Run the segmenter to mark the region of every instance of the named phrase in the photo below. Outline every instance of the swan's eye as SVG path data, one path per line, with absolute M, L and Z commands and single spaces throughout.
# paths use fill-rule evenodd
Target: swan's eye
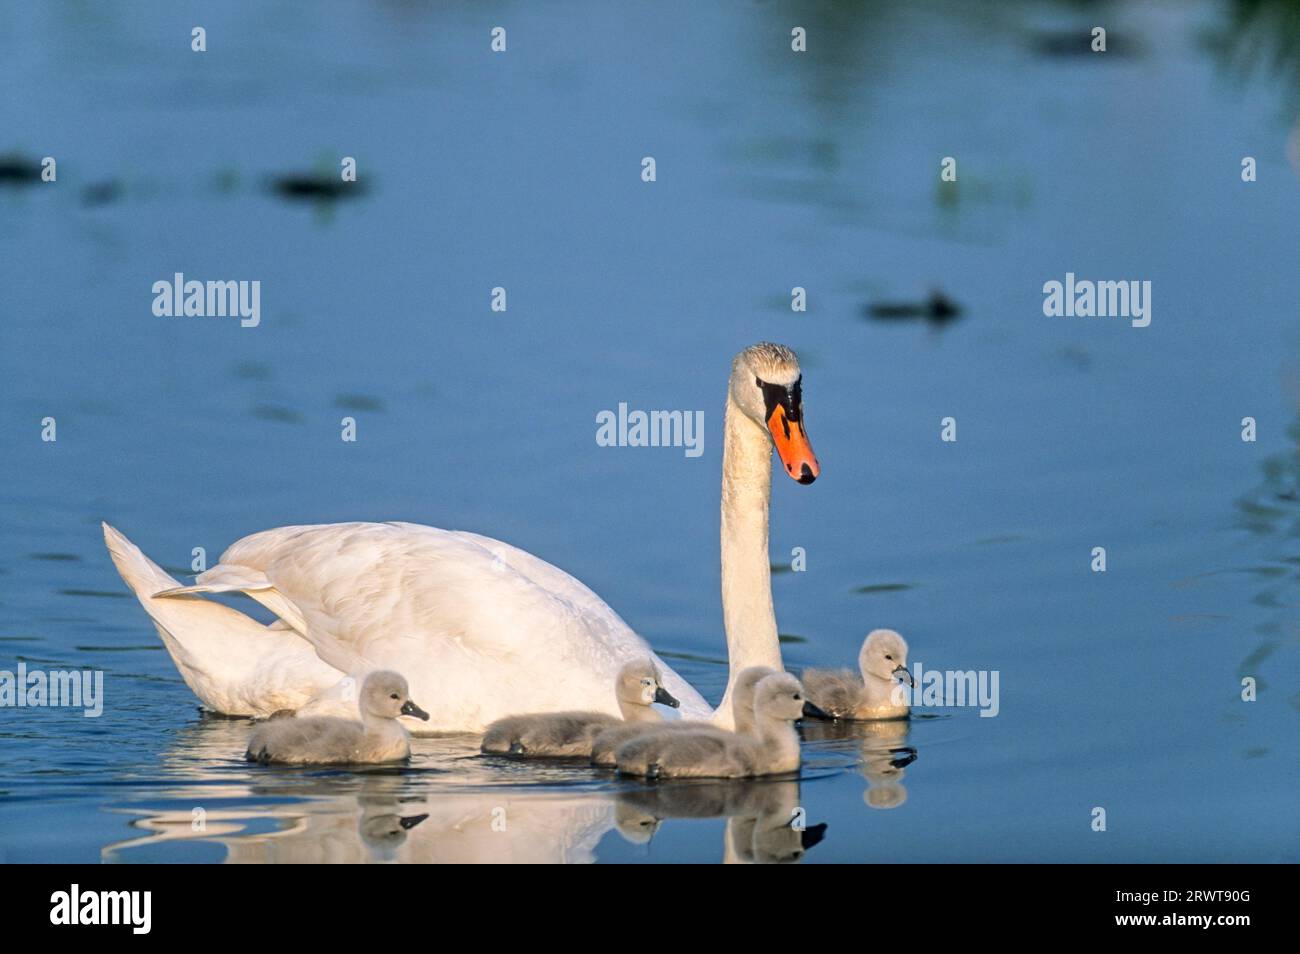
M 765 420 L 769 421 L 779 405 L 783 409 L 786 421 L 792 424 L 799 423 L 801 419 L 802 395 L 800 378 L 790 385 L 776 385 L 765 382 L 757 377 L 755 382 L 763 393 L 765 406 Z
M 389 697 L 393 700 L 399 700 L 400 698 L 399 694 L 395 693 L 394 693 Z
M 889 654 L 885 655 L 886 660 L 893 661 L 893 656 Z

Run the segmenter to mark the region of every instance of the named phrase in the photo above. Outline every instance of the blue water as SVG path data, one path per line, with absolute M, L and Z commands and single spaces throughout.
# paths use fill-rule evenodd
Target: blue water
M 0 709 L 0 858 L 9 861 L 599 860 L 604 861 L 1295 861 L 1299 857 L 1300 329 L 1296 320 L 1300 168 L 1286 158 L 1300 118 L 1300 52 L 1294 4 L 685 4 L 441 5 L 374 2 L 313 10 L 277 3 L 6 6 L 0 13 L 0 153 L 58 159 L 57 183 L 0 181 L 0 668 L 99 668 L 107 680 L 102 718 L 63 709 Z M 1001 710 L 924 709 L 906 726 L 808 727 L 800 781 L 646 787 L 579 768 L 480 758 L 473 738 L 419 739 L 409 768 L 365 772 L 253 769 L 241 761 L 249 723 L 205 718 L 104 552 L 98 522 L 106 518 L 176 574 L 256 529 L 293 523 L 392 518 L 487 533 L 534 552 L 587 582 L 715 702 L 726 679 L 717 576 L 721 409 L 731 355 L 765 337 L 796 348 L 822 477 L 810 488 L 775 478 L 771 559 L 782 570 L 801 546 L 808 568 L 773 576 L 787 665 L 850 665 L 870 628 L 898 628 L 926 669 L 998 670 Z M 260 280 L 262 323 L 153 316 L 151 285 L 179 271 L 192 278 Z M 1041 286 L 1066 277 L 1152 281 L 1152 323 L 1045 317 Z M 594 415 L 617 406 L 705 411 L 705 452 L 596 446 Z M 356 157 L 363 194 L 295 202 L 274 191 L 273 177 L 336 170 L 341 156 Z M 935 289 L 962 307 L 953 322 L 873 319 L 873 304 L 921 302 Z M 796 807 L 826 832 L 807 852 L 782 827 Z M 1071 52 L 1099 22 L 1110 30 L 1107 54 Z M 958 158 L 956 186 L 937 182 L 941 157 Z M 508 27 L 508 52 L 489 52 L 492 26 Z M 207 28 L 208 53 L 190 51 L 192 26 Z M 795 25 L 808 29 L 808 53 L 789 51 Z M 1257 158 L 1258 182 L 1241 182 L 1241 157 Z M 357 418 L 358 441 L 339 440 L 341 417 Z M 808 289 L 807 313 L 789 310 L 794 285 Z M 641 182 L 641 157 L 656 157 L 657 182 Z M 506 313 L 489 309 L 492 287 L 508 289 Z M 946 416 L 957 418 L 957 443 L 938 439 Z M 1241 441 L 1242 417 L 1258 420 L 1258 441 Z M 1107 572 L 1089 570 L 1095 546 L 1107 548 Z M 1240 700 L 1242 678 L 1257 679 L 1258 701 Z M 57 442 L 40 440 L 44 417 L 57 419 Z

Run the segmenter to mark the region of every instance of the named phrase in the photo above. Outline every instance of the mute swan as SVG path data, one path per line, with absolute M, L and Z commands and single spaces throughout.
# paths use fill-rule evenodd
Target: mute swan
M 585 585 L 547 562 L 509 545 L 477 534 L 402 523 L 359 523 L 281 527 L 237 540 L 192 586 L 180 586 L 113 527 L 104 524 L 105 540 L 116 566 L 152 619 L 182 677 L 207 708 L 230 715 L 264 716 L 288 707 L 304 714 L 356 713 L 340 686 L 342 677 L 388 667 L 405 673 L 418 697 L 433 701 L 427 730 L 480 732 L 491 721 L 519 711 L 557 711 L 577 707 L 616 714 L 613 679 L 625 661 L 651 655 L 686 716 L 730 729 L 735 676 L 750 665 L 782 666 L 770 586 L 768 519 L 773 445 L 791 478 L 810 484 L 820 472 L 804 429 L 800 370 L 795 354 L 784 346 L 761 342 L 738 353 L 732 364 L 724 420 L 721 523 L 722 597 L 730 670 L 727 692 L 715 712 L 689 684 L 652 654 L 647 643 Z M 243 591 L 280 617 L 269 626 L 195 594 Z
M 908 705 L 894 700 L 893 693 L 901 678 L 914 686 L 914 681 L 907 667 L 908 646 L 902 636 L 893 630 L 877 629 L 868 635 L 859 653 L 860 676 L 846 670 L 805 670 L 801 676 L 809 695 L 834 719 L 861 720 L 906 718 L 911 710 Z
M 251 735 L 246 755 L 247 760 L 265 763 L 311 764 L 349 764 L 378 763 L 404 760 L 410 756 L 409 735 L 396 719 L 405 715 L 427 720 L 429 715 L 411 700 L 406 680 L 396 672 L 376 671 L 365 676 L 359 699 L 360 722 L 334 717 L 277 718 L 260 725 Z
M 590 747 L 591 762 L 600 767 L 613 768 L 616 764 L 616 752 L 624 743 L 651 732 L 717 728 L 712 723 L 698 720 L 680 720 L 671 722 L 657 722 L 615 723 L 601 730 L 595 737 Z M 733 709 L 734 731 L 739 734 L 750 735 L 754 730 L 754 717 L 753 713 L 754 693 L 757 682 L 776 671 L 768 667 L 754 666 L 743 670 L 737 677 L 733 695 Z
M 762 678 L 755 690 L 755 735 L 747 736 L 715 729 L 650 734 L 626 742 L 616 753 L 618 771 L 623 774 L 659 778 L 707 777 L 712 778 L 739 778 L 797 772 L 800 765 L 800 740 L 791 723 L 807 714 L 823 718 L 825 714 L 806 701 L 800 681 L 788 673 L 778 673 Z
M 627 663 L 620 671 L 616 683 L 616 695 L 624 723 L 604 712 L 582 712 L 536 713 L 504 717 L 487 726 L 481 746 L 481 752 L 493 754 L 512 754 L 539 757 L 590 757 L 593 739 L 605 728 L 627 725 L 662 725 L 662 716 L 652 707 L 656 702 L 676 708 L 680 703 L 661 686 L 659 673 L 650 660 Z

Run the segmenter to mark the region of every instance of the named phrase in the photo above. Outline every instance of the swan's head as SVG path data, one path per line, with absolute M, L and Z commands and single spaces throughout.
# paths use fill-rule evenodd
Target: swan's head
M 871 632 L 865 640 L 859 655 L 860 669 L 864 677 L 868 675 L 891 682 L 898 680 L 914 686 L 914 680 L 907 667 L 908 657 L 908 646 L 903 637 L 895 631 L 886 629 L 878 629 Z
M 745 349 L 734 358 L 730 384 L 731 398 L 744 414 L 768 432 L 786 472 L 794 479 L 803 484 L 812 483 L 819 474 L 820 468 L 804 428 L 800 367 L 795 353 L 783 345 L 763 342 Z
M 360 704 L 362 711 L 369 715 L 381 718 L 395 719 L 402 715 L 408 715 L 427 721 L 430 715 L 411 700 L 407 680 L 396 672 L 382 670 L 369 673 L 362 686 Z
M 755 717 L 790 722 L 798 720 L 806 714 L 819 718 L 831 718 L 807 700 L 800 680 L 788 673 L 778 673 L 764 677 L 759 681 L 755 689 Z
M 662 685 L 661 678 L 656 666 L 648 659 L 629 662 L 620 670 L 616 684 L 616 690 L 619 701 L 636 705 L 648 706 L 657 703 L 676 708 L 681 704 Z

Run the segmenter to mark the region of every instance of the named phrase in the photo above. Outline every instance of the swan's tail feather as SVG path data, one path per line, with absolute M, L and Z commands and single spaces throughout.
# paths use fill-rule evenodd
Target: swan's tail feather
M 272 584 L 263 572 L 252 568 L 225 564 L 218 564 L 210 569 L 198 575 L 194 585 L 187 586 L 175 585 L 152 594 L 159 597 L 207 593 L 238 592 L 248 593 L 272 588 Z
M 103 526 L 105 541 L 116 568 L 148 614 L 185 682 L 208 708 L 230 715 L 263 715 L 285 706 L 282 700 L 246 693 L 241 687 L 266 683 L 267 668 L 293 651 L 300 638 L 282 631 L 273 631 L 252 618 L 232 608 L 189 593 L 177 594 L 184 588 L 121 533 L 105 522 Z M 307 643 L 301 642 L 301 650 L 317 668 L 323 668 Z M 158 596 L 159 592 L 172 592 L 170 596 Z M 310 697 L 309 693 L 290 708 Z
M 164 598 L 182 597 L 208 593 L 242 593 L 261 603 L 278 616 L 283 624 L 277 628 L 295 631 L 302 634 L 307 632 L 307 624 L 301 610 L 278 591 L 263 571 L 235 564 L 219 563 L 196 577 L 196 583 L 190 586 L 174 585 L 153 593 L 153 597 Z
M 351 646 L 321 630 L 308 628 L 305 616 L 294 603 L 279 592 L 262 570 L 237 564 L 219 563 L 197 576 L 195 585 L 185 586 L 163 574 L 168 585 L 151 593 L 152 599 L 156 602 L 178 599 L 194 598 L 204 593 L 242 593 L 261 603 L 280 618 L 263 630 L 272 632 L 287 631 L 306 637 L 321 660 L 345 673 L 365 672 L 375 667 Z M 140 552 L 124 538 L 117 534 L 131 549 Z
M 113 561 L 123 579 L 143 601 L 141 594 L 150 594 L 169 587 L 179 587 L 180 583 L 152 561 L 118 530 L 105 522 L 102 525 L 106 545 Z

